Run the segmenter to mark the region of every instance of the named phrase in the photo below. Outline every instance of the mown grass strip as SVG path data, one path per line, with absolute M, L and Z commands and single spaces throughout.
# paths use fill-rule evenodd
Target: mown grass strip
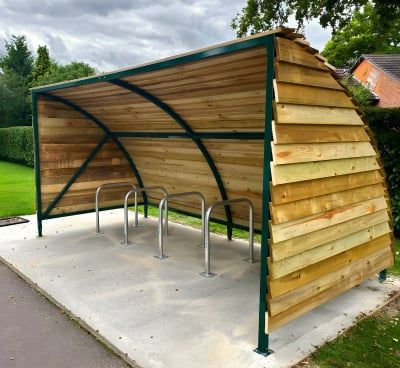
M 8 162 L 0 161 L 0 218 L 4 217 L 34 214 L 35 212 L 35 195 L 34 172 L 32 168 Z

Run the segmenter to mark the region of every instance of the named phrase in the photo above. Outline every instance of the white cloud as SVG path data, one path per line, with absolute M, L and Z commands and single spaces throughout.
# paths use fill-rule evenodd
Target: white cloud
M 52 59 L 63 64 L 69 63 L 74 60 L 84 61 L 95 67 L 100 71 L 110 71 L 208 46 L 236 38 L 235 33 L 230 27 L 231 20 L 246 4 L 245 0 L 121 0 L 43 0 L 39 3 L 28 0 L 0 0 L 1 17 L 0 22 L 0 53 L 4 53 L 4 40 L 9 40 L 12 34 L 26 36 L 33 52 L 40 45 L 48 45 Z M 331 34 L 322 32 L 320 27 L 315 23 L 306 28 L 306 35 L 316 49 L 322 49 Z

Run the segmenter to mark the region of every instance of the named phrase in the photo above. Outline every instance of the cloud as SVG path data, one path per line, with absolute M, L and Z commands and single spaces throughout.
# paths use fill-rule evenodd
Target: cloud
M 1 15 L 0 30 L 0 39 L 9 39 L 11 34 L 26 36 L 34 52 L 40 44 L 49 46 L 51 57 L 60 63 L 65 64 L 75 60 L 87 62 L 101 71 L 109 71 L 142 63 L 227 41 L 236 38 L 235 33 L 230 27 L 231 20 L 246 4 L 245 0 L 125 0 L 43 0 L 39 3 L 28 0 L 0 0 Z M 312 37 L 319 36 L 318 32 L 313 32 Z M 4 45 L 0 45 L 1 52 Z

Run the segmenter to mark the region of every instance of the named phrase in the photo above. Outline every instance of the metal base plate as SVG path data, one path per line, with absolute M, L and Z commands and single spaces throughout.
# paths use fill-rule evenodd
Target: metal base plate
M 206 278 L 211 278 L 217 276 L 217 274 L 211 272 L 207 274 L 206 272 L 202 272 L 198 274 Z
M 165 259 L 170 257 L 166 255 L 161 256 L 157 255 L 152 256 L 157 259 Z
M 260 349 L 257 348 L 253 350 L 255 352 L 259 354 L 264 356 L 268 356 L 272 354 L 274 351 L 270 349 L 268 349 L 265 351 L 264 351 Z
M 243 260 L 249 263 L 253 263 L 251 264 L 257 263 L 260 261 L 255 259 L 254 259 L 247 258 Z
M 119 243 L 124 246 L 128 246 L 134 244 L 131 242 L 126 242 L 128 243 L 124 242 Z

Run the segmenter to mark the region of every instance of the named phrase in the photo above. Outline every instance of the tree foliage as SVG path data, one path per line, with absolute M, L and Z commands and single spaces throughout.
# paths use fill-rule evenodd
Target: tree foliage
M 96 74 L 96 69 L 92 67 L 88 64 L 82 62 L 74 61 L 69 64 L 65 65 L 61 65 L 56 62 L 53 59 L 50 63 L 49 70 L 44 74 L 35 80 L 32 86 L 35 87 L 42 85 L 52 84 L 64 81 L 69 80 L 90 76 Z
M 389 26 L 383 32 L 375 25 L 379 22 L 376 10 L 369 2 L 362 10 L 355 12 L 350 22 L 344 27 L 337 31 L 326 45 L 322 53 L 332 65 L 339 67 L 343 66 L 348 67 L 352 66 L 361 54 L 390 53 L 400 53 L 400 35 L 399 31 L 400 23 L 400 9 L 397 13 L 397 16 Z
M 0 75 L 0 127 L 15 125 L 25 125 L 27 121 L 31 121 L 31 111 L 29 95 L 29 85 L 31 80 L 34 61 L 34 57 L 28 47 L 26 37 L 13 35 L 9 42 L 5 41 L 6 54 L 0 57 L 0 66 L 3 72 Z
M 6 55 L 0 57 L 0 66 L 2 69 L 4 74 L 13 73 L 26 78 L 30 78 L 33 68 L 34 58 L 31 52 L 28 47 L 26 37 L 24 36 L 18 36 L 12 35 L 11 41 L 5 43 L 5 47 L 7 52 Z
M 51 61 L 49 53 L 47 46 L 39 46 L 37 50 L 37 57 L 35 61 L 34 66 L 32 73 L 32 85 L 36 85 L 38 81 L 49 73 L 50 73 L 51 63 Z
M 378 27 L 384 29 L 396 19 L 396 14 L 400 8 L 400 2 L 396 0 L 342 0 L 338 1 L 334 0 L 247 0 L 247 5 L 232 21 L 231 26 L 236 32 L 238 37 L 242 37 L 249 34 L 253 34 L 281 26 L 287 25 L 290 16 L 294 16 L 300 30 L 306 23 L 313 19 L 318 19 L 321 26 L 325 28 L 329 26 L 333 29 L 333 34 L 340 28 L 342 28 L 349 23 L 354 12 L 360 9 L 370 1 L 373 6 L 379 20 Z
M 85 63 L 74 61 L 67 65 L 61 65 L 50 58 L 50 54 L 47 46 L 39 46 L 36 59 L 29 49 L 26 37 L 13 35 L 9 41 L 5 41 L 5 45 L 6 53 L 0 57 L 0 128 L 23 125 L 31 125 L 31 101 L 29 88 L 41 85 L 59 82 L 89 76 L 95 74 L 96 70 L 89 65 Z

